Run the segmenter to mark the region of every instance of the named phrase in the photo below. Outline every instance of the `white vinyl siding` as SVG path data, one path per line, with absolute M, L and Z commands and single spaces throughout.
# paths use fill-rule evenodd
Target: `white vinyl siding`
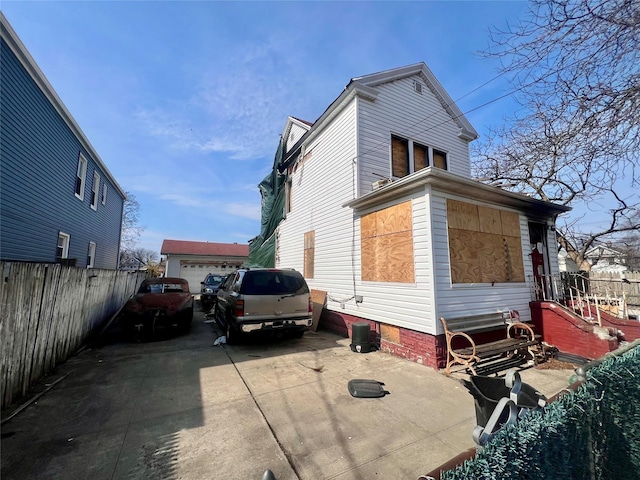
M 300 139 L 307 132 L 309 127 L 304 127 L 295 123 L 293 123 L 288 135 L 285 147 L 288 152 Z
M 359 102 L 359 195 L 364 195 L 372 190 L 372 183 L 383 178 L 391 177 L 390 139 L 393 134 L 416 142 L 447 154 L 447 170 L 467 178 L 471 176 L 468 142 L 458 137 L 459 127 L 452 119 L 429 88 L 424 87 L 422 94 L 415 93 L 413 84 L 414 80 L 422 81 L 420 77 L 415 76 L 376 86 L 380 93 L 374 102 L 364 101 Z
M 308 279 L 309 286 L 327 291 L 335 298 L 353 295 L 353 287 L 351 251 L 351 241 L 353 230 L 351 209 L 342 207 L 343 203 L 354 197 L 354 165 L 352 161 L 356 154 L 355 127 L 355 102 L 351 102 L 310 145 L 306 145 L 306 151 L 313 150 L 313 155 L 306 161 L 298 165 L 292 176 L 293 207 L 291 211 L 278 227 L 279 234 L 277 266 L 294 268 L 300 272 L 304 272 L 304 233 L 315 230 L 315 257 L 314 280 Z
M 354 116 L 359 99 L 350 104 L 306 149 L 314 152 L 311 158 L 298 166 L 292 177 L 294 207 L 277 229 L 279 234 L 278 266 L 304 271 L 304 232 L 315 231 L 315 253 L 314 279 L 307 279 L 310 288 L 327 292 L 327 309 L 343 313 L 426 332 L 435 330 L 433 319 L 426 314 L 433 309 L 430 284 L 431 268 L 429 260 L 428 216 L 425 207 L 424 195 L 419 193 L 379 207 L 383 208 L 408 200 L 412 201 L 414 251 L 415 257 L 415 281 L 411 283 L 361 282 L 360 229 L 359 214 L 341 204 L 354 198 L 355 120 Z M 356 306 L 353 294 L 362 295 L 364 301 Z

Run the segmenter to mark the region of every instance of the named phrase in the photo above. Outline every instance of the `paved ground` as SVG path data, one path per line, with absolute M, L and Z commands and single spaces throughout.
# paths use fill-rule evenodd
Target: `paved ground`
M 162 341 L 140 344 L 125 341 L 114 328 L 108 332 L 102 346 L 84 351 L 65 363 L 39 385 L 40 389 L 67 375 L 36 402 L 2 425 L 1 479 L 117 479 L 132 478 L 258 480 L 266 468 L 273 469 L 278 479 L 414 479 L 475 445 L 470 435 L 476 423 L 473 398 L 457 380 L 420 365 L 379 352 L 356 354 L 349 349 L 349 340 L 326 332 L 307 332 L 302 339 L 270 340 L 235 346 L 213 346 L 218 329 L 207 322 L 197 311 L 190 334 Z M 565 387 L 572 370 L 522 370 L 522 379 L 550 397 Z M 347 381 L 356 378 L 374 379 L 383 382 L 390 394 L 376 399 L 353 398 L 347 391 Z

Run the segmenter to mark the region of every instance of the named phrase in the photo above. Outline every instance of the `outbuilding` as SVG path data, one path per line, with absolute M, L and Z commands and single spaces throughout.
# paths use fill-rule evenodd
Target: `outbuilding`
M 202 242 L 164 239 L 160 253 L 166 257 L 166 276 L 185 278 L 189 283 L 191 293 L 200 293 L 200 284 L 209 273 L 219 273 L 225 275 L 242 266 L 247 264 L 249 253 L 249 244 Z

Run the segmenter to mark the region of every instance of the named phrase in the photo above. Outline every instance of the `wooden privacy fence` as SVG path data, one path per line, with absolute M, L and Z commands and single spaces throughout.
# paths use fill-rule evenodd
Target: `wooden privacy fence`
M 68 358 L 84 344 L 91 334 L 100 329 L 111 316 L 116 313 L 135 291 L 147 274 L 143 272 L 125 272 L 121 271 L 77 268 L 58 265 L 11 262 L 0 262 L 0 361 L 2 378 L 0 399 L 2 409 L 27 393 L 30 386 L 44 375 Z

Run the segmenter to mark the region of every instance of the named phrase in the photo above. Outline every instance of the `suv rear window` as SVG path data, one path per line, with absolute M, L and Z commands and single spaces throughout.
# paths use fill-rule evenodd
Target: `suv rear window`
M 295 271 L 265 270 L 250 270 L 245 273 L 240 292 L 241 294 L 252 295 L 303 294 L 309 292 L 308 287 L 304 279 L 300 273 Z

